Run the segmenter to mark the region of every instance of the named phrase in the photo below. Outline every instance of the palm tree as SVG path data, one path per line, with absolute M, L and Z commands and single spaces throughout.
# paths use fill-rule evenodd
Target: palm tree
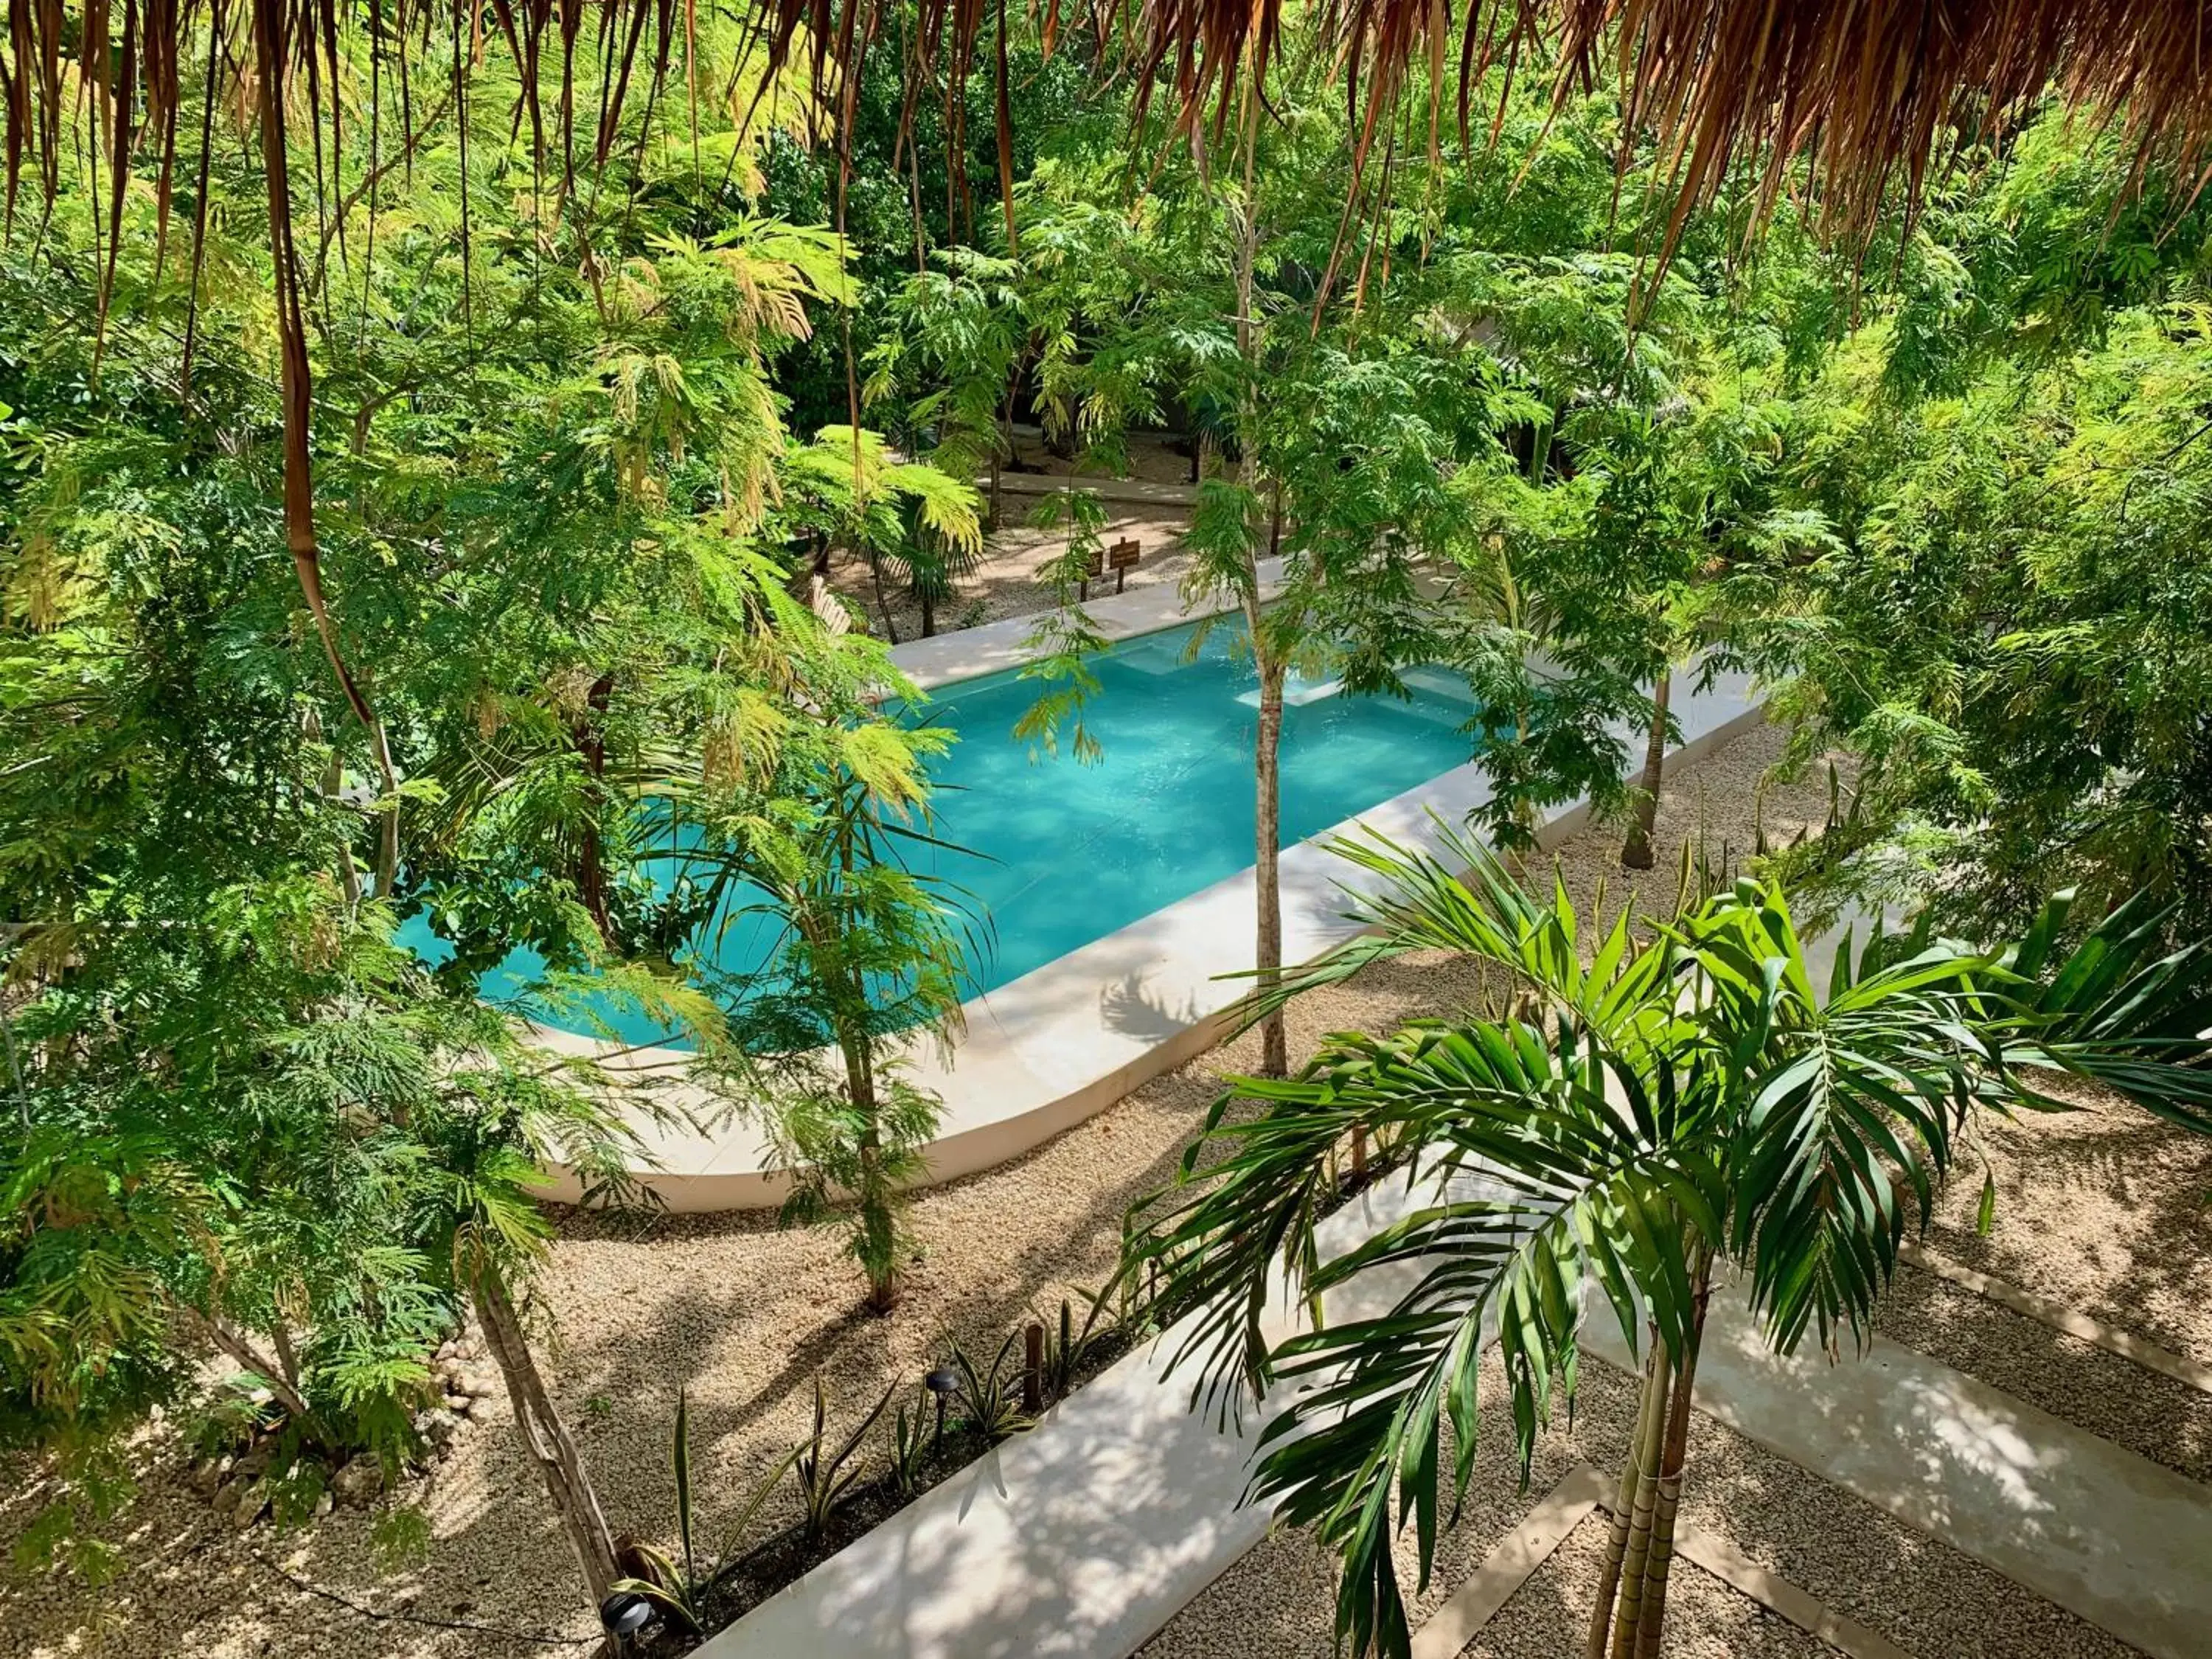
M 1570 1389 L 1586 1296 L 1609 1310 L 1644 1364 L 1639 1415 L 1587 1643 L 1589 1659 L 1657 1653 L 1705 1314 L 1713 1294 L 1742 1294 L 1774 1349 L 1865 1340 L 1909 1230 L 1924 1224 L 1970 1119 L 2018 1103 L 2049 1106 L 2024 1066 L 2055 1067 L 2100 1079 L 2175 1120 L 2212 1130 L 2212 955 L 2201 946 L 2159 954 L 2168 914 L 2131 902 L 2062 953 L 2068 901 L 2053 900 L 2027 939 L 2000 953 L 1914 933 L 1842 948 L 1825 995 L 1813 983 L 1782 891 L 1744 881 L 1638 936 L 1624 914 L 1589 938 L 1564 890 L 1531 899 L 1484 848 L 1449 836 L 1445 854 L 1470 874 L 1377 839 L 1335 845 L 1375 881 L 1354 915 L 1372 931 L 1287 984 L 1284 996 L 1409 950 L 1447 948 L 1504 970 L 1516 988 L 1515 1015 L 1415 1024 L 1384 1037 L 1334 1036 L 1295 1079 L 1238 1079 L 1131 1252 L 1199 1310 L 1176 1352 L 1214 1389 L 1311 1382 L 1268 1422 L 1253 1492 L 1343 1555 L 1337 1630 L 1355 1652 L 1407 1653 L 1411 1634 L 1390 1552 L 1393 1528 L 1413 1522 L 1423 1581 L 1432 1556 L 1447 1426 L 1455 1498 L 1473 1470 L 1485 1328 L 1494 1329 L 1524 1474 L 1556 1383 Z M 1356 1130 L 1409 1162 L 1418 1207 L 1346 1255 L 1320 1264 L 1311 1238 L 1340 1141 Z M 1302 1303 L 1388 1261 L 1418 1266 L 1419 1279 L 1385 1316 L 1308 1331 L 1270 1346 L 1259 1322 L 1284 1275 Z M 1237 1098 L 1262 1108 L 1246 1121 L 1224 1121 Z

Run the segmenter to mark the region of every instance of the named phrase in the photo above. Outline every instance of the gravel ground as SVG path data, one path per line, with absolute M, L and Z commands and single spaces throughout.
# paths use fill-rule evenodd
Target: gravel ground
M 818 1375 L 835 1423 L 851 1423 L 892 1382 L 910 1381 L 954 1339 L 988 1353 L 1027 1311 L 1054 1308 L 1068 1284 L 1097 1283 L 1111 1266 L 1125 1206 L 1168 1177 L 1223 1074 L 1254 1062 L 1249 1037 L 1164 1078 L 1015 1164 L 919 1196 L 911 1214 L 919 1251 L 903 1307 L 885 1321 L 860 1312 L 857 1278 L 830 1233 L 781 1231 L 762 1216 L 662 1218 L 642 1224 L 567 1215 L 538 1308 L 544 1360 L 617 1528 L 665 1540 L 673 1524 L 666 1443 L 679 1384 L 690 1387 L 700 1530 L 710 1538 L 803 1430 Z M 421 1498 L 435 1540 L 428 1565 L 380 1577 L 372 1563 L 368 1518 L 343 1510 L 306 1534 L 234 1536 L 182 1483 L 174 1441 L 157 1433 L 143 1448 L 142 1492 L 125 1520 L 123 1575 L 96 1598 L 52 1578 L 0 1578 L 0 1654 L 401 1659 L 563 1651 L 483 1630 L 446 1630 L 392 1620 L 393 1613 L 586 1642 L 592 1629 L 568 1556 L 500 1403 L 491 1427 L 471 1430 Z M 1937 1547 L 1708 1424 L 1700 1425 L 1690 1506 L 1702 1524 L 1923 1655 L 2104 1655 L 2121 1651 Z M 2033 1141 L 2001 1138 L 2005 1198 L 1994 1246 L 2023 1226 L 2094 1248 L 2100 1276 L 2058 1283 L 1980 1257 L 1990 1270 L 2059 1295 L 2082 1285 L 2112 1298 L 2157 1282 L 2180 1328 L 2183 1286 L 2203 1260 L 2180 1249 L 2186 1233 L 2113 1226 L 2132 1193 L 2175 1208 L 2191 1179 L 2162 1141 L 2069 1140 L 2059 1119 L 2063 1177 L 2027 1168 Z M 1273 1539 L 1161 1637 L 1158 1653 L 1301 1652 L 1328 1641 L 1331 1579 L 1309 1542 Z M 1780 744 L 1761 730 L 1707 758 L 1662 811 L 1658 870 L 1644 878 L 1662 903 L 1673 896 L 1675 850 L 1685 835 L 1748 844 L 1753 791 Z M 1305 1050 L 1328 1030 L 1379 1029 L 1421 1013 L 1450 1013 L 1475 994 L 1474 976 L 1446 962 L 1407 960 L 1303 1001 L 1291 1011 L 1292 1046 Z M 1571 1443 L 1547 1437 L 1535 1474 L 1541 1491 L 1577 1455 L 1613 1467 L 1625 1382 L 1592 1366 Z M 1526 1509 L 1494 1447 L 1486 1446 L 1479 1492 L 1448 1554 L 1462 1573 Z M 1686 1598 L 1678 1630 L 1682 1652 L 1759 1652 L 1734 1595 L 1714 1583 Z M 1611 830 L 1576 837 L 1559 861 L 1577 892 L 1605 873 L 1613 903 L 1625 891 Z M 36 1470 L 0 1465 L 0 1547 L 10 1544 L 42 1499 Z M 1824 811 L 1824 781 L 1769 791 L 1764 822 L 1778 839 Z M 2075 1202 L 2084 1182 L 2106 1196 L 2104 1231 L 2049 1208 Z M 374 1619 L 293 1588 L 270 1564 L 386 1614 Z M 1192 1620 L 1204 1607 L 1235 1622 L 1213 1646 Z M 1570 1553 L 1540 1581 L 1571 1589 Z M 1537 1600 L 1525 1591 L 1514 1618 L 1533 1617 Z M 2002 1136 L 2048 1133 L 2043 1121 Z
M 1684 1517 L 1761 1565 L 1925 1659 L 2124 1659 L 2136 1650 L 1983 1566 L 1703 1416 L 1693 1420 L 1683 1506 Z M 1322 1659 L 1330 1650 L 1334 1582 L 1328 1561 L 1302 1535 L 1276 1535 L 1230 1570 L 1144 1650 L 1141 1659 Z M 1578 1461 L 1615 1471 L 1625 1458 L 1636 1404 L 1632 1380 L 1594 1363 L 1583 1371 L 1571 1432 L 1560 1422 L 1540 1437 L 1531 1494 L 1514 1495 L 1507 1420 L 1501 1417 L 1479 1463 L 1467 1520 L 1439 1542 L 1437 1578 L 1416 1609 L 1416 1622 L 1450 1594 L 1540 1493 Z M 1600 1560 L 1602 1527 L 1589 1521 L 1527 1583 L 1467 1653 L 1491 1659 L 1558 1659 L 1579 1650 Z M 1667 1654 L 1682 1659 L 1756 1654 L 1790 1659 L 1828 1650 L 1710 1576 L 1688 1569 L 1670 1598 Z M 1502 1396 L 1494 1380 L 1485 1382 L 1484 1407 L 1493 1411 Z
M 2212 1481 L 2212 1395 L 2062 1333 L 1925 1272 L 1906 1267 L 1899 1274 L 1877 1321 L 1881 1338 L 1927 1354 L 2192 1479 Z M 2197 1258 L 2201 1279 L 2204 1255 L 2200 1245 Z
M 1140 1651 L 1140 1659 L 1218 1659 L 1230 1654 L 1280 1656 L 1282 1659 L 1333 1659 L 1332 1611 L 1337 1580 L 1334 1560 L 1304 1531 L 1285 1529 L 1273 1533 L 1224 1574 Z M 1575 1466 L 1576 1452 L 1562 1437 L 1547 1437 L 1539 1445 L 1527 1492 L 1520 1486 L 1504 1388 L 1494 1375 L 1485 1375 L 1480 1393 L 1481 1408 L 1501 1429 L 1481 1438 L 1468 1497 L 1456 1523 L 1440 1533 L 1432 1580 L 1426 1592 L 1408 1597 L 1414 1626 L 1423 1623 L 1547 1492 Z M 1400 1540 L 1401 1578 L 1410 1593 L 1416 1581 L 1410 1540 Z
M 2212 1139 L 2171 1127 L 2078 1079 L 2044 1078 L 2051 1091 L 2080 1106 L 2079 1111 L 2031 1114 L 1987 1127 L 1983 1146 L 1998 1193 L 1995 1224 L 1986 1237 L 1973 1231 L 1981 1183 L 1972 1174 L 1955 1183 L 1939 1203 L 1929 1247 L 1966 1266 L 2043 1295 L 2203 1364 L 2212 1364 L 2212 1297 L 2206 1294 L 2206 1262 L 2212 1239 Z
M 1561 1659 L 1580 1654 L 1603 1554 L 1607 1522 L 1600 1514 L 1583 1522 L 1524 1584 L 1464 1652 L 1464 1659 Z M 1663 1650 L 1668 1659 L 1826 1659 L 1826 1646 L 1695 1565 L 1678 1560 L 1669 1577 L 1668 1637 Z

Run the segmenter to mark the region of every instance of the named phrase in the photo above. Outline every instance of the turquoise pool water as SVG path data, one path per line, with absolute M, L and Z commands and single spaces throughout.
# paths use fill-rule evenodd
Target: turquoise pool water
M 1247 867 L 1254 861 L 1256 676 L 1241 649 L 1242 629 L 1217 625 L 1194 660 L 1189 625 L 1122 642 L 1095 664 L 1101 689 L 1085 708 L 1084 723 L 1104 750 L 1102 761 L 1083 765 L 1066 751 L 1039 758 L 1007 734 L 1039 694 L 1039 684 L 1006 673 L 942 688 L 923 714 L 963 734 L 937 768 L 939 834 L 985 858 L 939 857 L 938 872 L 971 892 L 995 926 L 996 952 L 979 976 L 979 989 L 999 986 Z M 1289 690 L 1281 746 L 1281 835 L 1287 847 L 1469 760 L 1471 702 L 1441 673 L 1419 673 L 1413 700 L 1345 696 L 1294 682 Z
M 961 738 L 933 768 L 936 836 L 964 851 L 932 853 L 935 871 L 989 921 L 993 949 L 973 969 L 973 991 L 990 990 L 1238 872 L 1252 863 L 1255 817 L 1251 756 L 1257 723 L 1256 677 L 1241 648 L 1242 627 L 1218 623 L 1194 653 L 1194 624 L 1125 641 L 1092 661 L 1101 687 L 1084 709 L 1085 726 L 1103 750 L 1096 763 L 1079 763 L 1064 741 L 1057 757 L 1034 750 L 1011 733 L 1044 688 L 1011 672 L 941 687 L 912 717 L 955 730 Z M 1462 686 L 1439 671 L 1413 670 L 1411 699 L 1342 696 L 1328 684 L 1291 684 L 1281 745 L 1281 836 L 1288 847 L 1469 760 L 1474 705 Z M 738 972 L 757 965 L 770 943 L 764 927 L 746 922 L 727 931 L 714 947 L 723 966 Z M 513 994 L 540 965 L 520 951 L 483 981 L 487 994 Z M 610 1011 L 607 1023 L 628 1042 L 653 1042 L 664 1035 L 635 1015 Z M 417 918 L 412 942 L 434 957 L 440 947 Z

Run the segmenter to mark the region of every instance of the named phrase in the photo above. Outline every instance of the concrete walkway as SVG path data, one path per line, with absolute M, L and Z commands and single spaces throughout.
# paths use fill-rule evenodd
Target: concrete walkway
M 1029 1655 L 1117 1659 L 1133 1652 L 1265 1534 L 1268 1517 L 1243 1505 L 1252 1419 L 1238 1432 L 1191 1410 L 1188 1376 L 1163 1377 L 1168 1346 L 1157 1343 L 1125 1358 L 1048 1413 L 1042 1423 L 930 1493 L 706 1644 L 704 1659 L 999 1659 Z M 1885 1345 L 1865 1361 L 1782 1360 L 1767 1352 L 1741 1302 L 1716 1298 L 1698 1382 L 1699 1406 L 1711 1416 L 2160 1659 L 2203 1659 L 2212 1620 L 2212 1491 L 1916 1352 Z M 1323 1224 L 1323 1254 L 1333 1255 L 1406 1212 L 1411 1199 L 1395 1183 L 1364 1196 Z M 1407 1285 L 1411 1268 L 1361 1279 L 1329 1302 L 1332 1320 L 1383 1313 Z M 1585 1334 L 1592 1355 L 1625 1367 L 1629 1362 L 1611 1319 L 1592 1319 Z M 1269 1324 L 1280 1335 L 1295 1316 L 1279 1304 Z
M 1740 1296 L 1715 1295 L 1696 1386 L 1698 1407 L 1732 1428 L 2160 1659 L 2201 1659 L 2212 1650 L 2212 1490 L 1912 1350 L 1880 1342 L 1865 1358 L 1830 1363 L 1811 1352 L 1785 1360 L 1768 1351 Z M 1613 1320 L 1592 1318 L 1584 1340 L 1593 1355 L 1626 1369 L 1630 1362 Z
M 1212 1413 L 1191 1411 L 1192 1373 L 1164 1374 L 1180 1328 L 1128 1356 L 1048 1412 L 1039 1426 L 1002 1444 L 702 1645 L 702 1659 L 1024 1659 L 1029 1656 L 1122 1659 L 1265 1535 L 1268 1514 L 1241 1505 L 1256 1417 L 1224 1430 Z M 1382 1185 L 1348 1204 L 1317 1230 L 1322 1255 L 1332 1257 L 1406 1212 L 1412 1200 L 1400 1182 Z M 1410 1283 L 1410 1271 L 1364 1275 L 1326 1304 L 1332 1320 L 1382 1315 Z M 1273 1340 L 1290 1333 L 1296 1312 L 1279 1300 L 1267 1324 Z

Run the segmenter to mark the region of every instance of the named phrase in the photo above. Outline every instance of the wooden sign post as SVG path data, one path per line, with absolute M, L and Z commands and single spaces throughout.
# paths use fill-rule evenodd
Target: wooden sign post
M 1109 550 L 1109 567 L 1115 573 L 1117 594 L 1124 591 L 1127 572 L 1139 566 L 1141 553 L 1140 544 L 1135 538 L 1127 538 L 1114 544 Z

